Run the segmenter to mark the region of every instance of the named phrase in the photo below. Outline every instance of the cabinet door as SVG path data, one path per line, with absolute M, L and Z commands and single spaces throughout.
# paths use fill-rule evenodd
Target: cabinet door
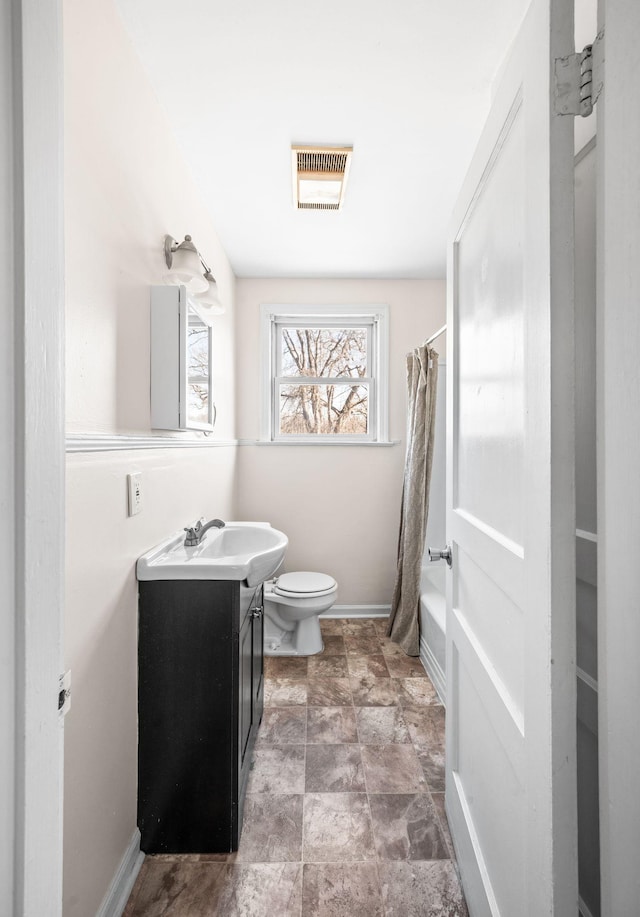
M 253 720 L 257 729 L 262 717 L 264 688 L 263 669 L 263 631 L 264 627 L 262 586 L 257 593 L 252 607 L 260 612 L 253 619 L 253 683 L 252 687 L 253 699 Z
M 239 745 L 240 771 L 244 768 L 246 754 L 249 747 L 249 741 L 253 720 L 253 708 L 254 704 L 253 691 L 253 619 L 250 612 L 244 619 L 239 636 L 239 676 L 238 680 L 239 696 Z

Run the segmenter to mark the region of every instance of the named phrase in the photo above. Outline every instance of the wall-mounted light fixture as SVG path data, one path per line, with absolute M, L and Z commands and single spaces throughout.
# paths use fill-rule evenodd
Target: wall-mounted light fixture
M 164 238 L 164 250 L 165 260 L 168 270 L 163 279 L 166 284 L 173 285 L 184 285 L 200 307 L 210 315 L 221 314 L 226 310 L 219 299 L 218 286 L 208 266 L 194 244 L 190 235 L 186 235 L 184 241 L 179 243 L 171 236 L 167 234 Z

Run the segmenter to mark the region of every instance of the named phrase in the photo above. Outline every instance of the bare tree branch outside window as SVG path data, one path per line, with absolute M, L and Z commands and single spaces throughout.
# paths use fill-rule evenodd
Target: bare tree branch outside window
M 281 335 L 281 356 L 282 376 L 292 380 L 280 385 L 280 431 L 284 434 L 366 434 L 368 430 L 368 381 L 362 381 L 367 375 L 367 328 L 348 327 L 344 328 L 283 328 Z
M 200 322 L 194 321 L 190 314 L 187 332 L 188 344 L 188 412 L 190 420 L 206 424 L 209 420 L 209 387 L 208 383 L 210 354 L 209 349 L 209 332 L 207 326 Z

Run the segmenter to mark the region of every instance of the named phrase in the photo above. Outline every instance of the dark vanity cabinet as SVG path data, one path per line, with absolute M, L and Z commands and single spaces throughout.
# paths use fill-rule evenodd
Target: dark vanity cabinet
M 251 588 L 236 581 L 147 581 L 139 583 L 139 681 L 138 694 L 139 740 L 138 825 L 141 832 L 141 849 L 146 853 L 216 853 L 237 850 L 242 824 L 242 812 L 251 755 L 263 708 L 263 641 L 262 586 Z

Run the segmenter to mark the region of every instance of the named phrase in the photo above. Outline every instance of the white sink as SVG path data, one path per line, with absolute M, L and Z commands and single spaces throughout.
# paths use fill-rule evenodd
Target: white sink
M 137 580 L 246 580 L 249 586 L 255 586 L 273 576 L 282 563 L 288 542 L 288 537 L 265 522 L 229 522 L 222 528 L 210 528 L 197 546 L 184 547 L 185 531 L 176 533 L 139 558 L 137 562 Z

